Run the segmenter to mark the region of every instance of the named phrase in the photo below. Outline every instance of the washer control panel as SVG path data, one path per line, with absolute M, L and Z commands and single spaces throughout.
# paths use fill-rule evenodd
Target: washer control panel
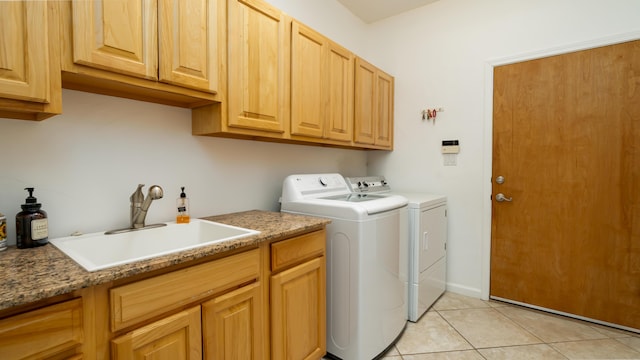
M 345 178 L 352 192 L 358 193 L 373 192 L 383 192 L 391 190 L 384 176 L 366 176 L 364 177 L 349 177 Z

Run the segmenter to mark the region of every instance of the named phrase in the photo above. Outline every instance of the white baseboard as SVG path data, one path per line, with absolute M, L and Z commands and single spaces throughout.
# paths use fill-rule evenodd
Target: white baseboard
M 446 286 L 446 290 L 450 292 L 466 296 L 480 299 L 482 298 L 481 294 L 481 290 L 477 288 L 474 288 L 458 284 L 447 282 Z M 487 301 L 488 299 L 482 299 Z

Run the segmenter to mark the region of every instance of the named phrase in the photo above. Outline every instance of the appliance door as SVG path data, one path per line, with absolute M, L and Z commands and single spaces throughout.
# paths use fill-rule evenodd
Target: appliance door
M 420 216 L 420 230 L 418 239 L 419 243 L 419 272 L 422 273 L 440 259 L 445 256 L 445 245 L 447 234 L 446 205 L 442 205 L 431 209 L 422 210 Z
M 407 318 L 407 293 L 404 270 L 400 267 L 406 265 L 406 260 L 401 260 L 401 255 L 406 256 L 406 252 L 401 252 L 400 245 L 400 236 L 405 225 L 401 220 L 406 220 L 407 207 L 372 216 L 372 220 L 362 224 L 362 231 L 363 237 L 359 251 L 361 281 L 359 286 L 360 310 L 360 337 L 363 347 L 362 356 L 357 358 L 369 359 L 379 354 L 394 341 L 404 328 Z

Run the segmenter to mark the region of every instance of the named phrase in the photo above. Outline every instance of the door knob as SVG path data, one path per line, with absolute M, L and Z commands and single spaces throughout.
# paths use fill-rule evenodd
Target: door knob
M 495 197 L 497 202 L 502 202 L 507 201 L 505 202 L 510 202 L 512 201 L 512 197 L 507 198 L 504 194 L 500 193 L 497 193 Z

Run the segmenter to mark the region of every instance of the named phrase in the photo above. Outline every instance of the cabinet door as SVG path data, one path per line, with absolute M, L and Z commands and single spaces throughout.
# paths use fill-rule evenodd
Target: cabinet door
M 325 136 L 329 139 L 350 142 L 353 138 L 354 110 L 354 55 L 346 49 L 332 42 L 329 42 L 328 61 L 328 84 L 327 88 L 328 92 L 327 97 L 328 104 L 326 108 L 326 127 Z
M 49 102 L 49 52 L 47 30 L 47 4 L 43 1 L 0 1 L 0 90 L 0 97 L 44 103 Z
M 76 63 L 124 74 L 156 80 L 158 76 L 157 63 L 158 56 L 157 33 L 157 0 L 97 0 L 93 1 L 79 0 L 73 0 L 72 9 L 73 56 Z
M 83 309 L 82 299 L 75 299 L 0 320 L 0 359 L 43 359 L 66 353 L 75 353 L 75 349 L 82 343 L 84 338 L 82 313 Z
M 218 0 L 191 0 L 187 1 L 169 0 L 159 0 L 158 8 L 159 64 L 159 77 L 160 81 L 194 89 L 215 92 L 218 88 L 218 58 L 217 51 L 218 43 L 217 34 L 218 20 L 217 6 Z
M 258 282 L 244 287 L 229 293 L 202 304 L 203 314 L 204 359 L 244 359 L 248 360 L 263 359 L 262 342 L 264 337 L 261 332 L 262 327 L 261 289 Z
M 261 0 L 228 0 L 228 66 L 229 70 L 228 83 L 228 123 L 230 127 L 258 130 L 275 134 L 284 134 L 287 125 L 285 122 L 285 60 L 286 54 L 285 23 L 284 16 L 280 10 Z
M 371 145 L 372 148 L 391 149 L 393 144 L 393 109 L 394 81 L 392 77 L 363 60 L 356 57 L 355 92 L 355 128 L 354 141 L 357 143 Z
M 271 307 L 272 354 L 272 359 L 321 359 L 326 351 L 326 319 L 325 296 L 326 292 L 325 267 L 325 257 L 320 257 L 297 266 L 272 276 L 271 281 Z
M 376 106 L 375 102 L 376 96 L 376 67 L 359 58 L 356 58 L 355 63 L 355 127 L 354 140 L 356 143 L 373 145 L 375 142 L 375 126 Z
M 201 313 L 199 305 L 138 329 L 112 340 L 112 359 L 165 359 L 188 360 L 202 359 Z
M 325 37 L 298 22 L 293 21 L 291 33 L 291 134 L 322 138 L 324 131 L 326 101 L 327 57 L 327 41 Z
M 391 148 L 393 143 L 393 108 L 394 86 L 393 77 L 379 70 L 376 72 L 376 107 L 375 111 L 376 127 L 374 144 L 383 147 Z

